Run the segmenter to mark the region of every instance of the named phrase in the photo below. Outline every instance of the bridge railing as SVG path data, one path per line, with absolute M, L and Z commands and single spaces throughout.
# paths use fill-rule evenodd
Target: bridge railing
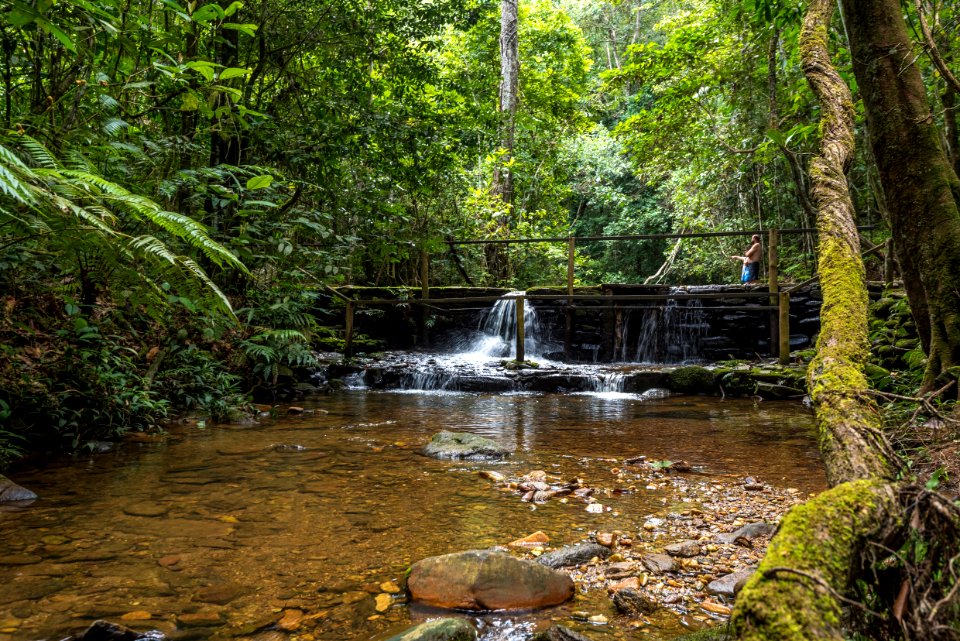
M 779 243 L 781 235 L 816 233 L 817 229 L 807 228 L 780 229 L 713 232 L 605 236 L 524 238 L 506 239 L 467 239 L 446 241 L 448 245 L 470 245 L 548 243 L 567 243 L 567 262 L 566 295 L 516 295 L 516 360 L 524 360 L 524 332 L 523 313 L 525 300 L 556 300 L 560 298 L 566 301 L 567 341 L 568 347 L 573 330 L 574 305 L 576 301 L 609 301 L 615 304 L 622 302 L 721 298 L 729 295 L 706 292 L 678 294 L 636 294 L 574 295 L 576 242 L 728 237 L 767 235 L 767 292 L 744 292 L 741 297 L 768 297 L 768 306 L 737 306 L 728 308 L 744 311 L 770 311 L 771 350 L 783 364 L 788 363 L 790 350 L 789 309 L 790 293 L 817 282 L 818 275 L 781 291 L 779 283 Z M 502 296 L 490 296 L 447 298 L 430 298 L 430 254 L 423 248 L 420 253 L 420 298 L 415 300 L 369 299 L 349 298 L 333 288 L 328 288 L 333 294 L 345 302 L 345 354 L 352 355 L 354 313 L 357 307 L 368 306 L 415 304 L 421 307 L 419 331 L 423 343 L 427 342 L 428 305 L 452 304 L 470 302 L 496 302 Z M 884 244 L 871 246 L 862 257 L 885 251 L 884 279 L 889 285 L 893 278 L 892 248 L 889 239 Z M 863 231 L 875 229 L 872 225 L 857 228 Z

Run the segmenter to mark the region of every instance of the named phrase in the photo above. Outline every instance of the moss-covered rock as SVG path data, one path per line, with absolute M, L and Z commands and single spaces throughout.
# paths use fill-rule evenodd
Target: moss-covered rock
M 677 368 L 669 373 L 667 378 L 669 389 L 675 392 L 691 394 L 698 394 L 715 393 L 717 389 L 717 381 L 715 371 L 699 366 L 686 366 Z
M 476 629 L 466 620 L 455 618 L 441 618 L 417 625 L 387 639 L 384 641 L 474 641 L 477 637 Z

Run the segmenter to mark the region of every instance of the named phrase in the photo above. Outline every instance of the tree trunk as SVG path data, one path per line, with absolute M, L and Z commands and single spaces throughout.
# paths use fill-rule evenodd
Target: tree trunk
M 519 35 L 518 0 L 501 0 L 501 29 L 500 40 L 501 74 L 498 108 L 500 119 L 501 154 L 496 164 L 491 191 L 492 195 L 499 196 L 505 210 L 504 215 L 496 224 L 499 232 L 509 229 L 514 207 L 514 179 L 512 169 L 515 141 L 519 86 Z M 505 246 L 498 244 L 485 245 L 485 256 L 488 269 L 497 281 L 506 280 L 509 270 Z
M 894 242 L 909 300 L 928 355 L 923 389 L 930 389 L 938 376 L 960 363 L 960 235 L 960 182 L 941 144 L 898 0 L 841 0 L 849 38 L 854 70 L 863 98 L 874 156 L 887 203 Z
M 821 106 L 821 153 L 811 161 L 812 196 L 816 204 L 820 237 L 820 268 L 823 303 L 817 355 L 808 370 L 809 386 L 816 413 L 820 445 L 832 489 L 787 514 L 755 576 L 745 586 L 737 602 L 732 622 L 738 639 L 769 640 L 845 639 L 840 595 L 846 592 L 865 541 L 878 535 L 897 505 L 895 488 L 888 482 L 892 468 L 880 431 L 880 418 L 872 399 L 863 393 L 869 386 L 862 370 L 868 354 L 867 325 L 868 297 L 857 232 L 845 174 L 854 152 L 854 112 L 850 91 L 832 66 L 827 47 L 829 26 L 833 13 L 832 0 L 811 0 L 800 34 L 802 68 Z
M 958 116 L 957 111 L 958 107 L 957 98 L 957 94 L 948 86 L 941 95 L 944 112 L 945 137 L 947 142 L 949 158 L 955 172 L 960 176 L 960 127 L 958 127 Z
M 518 0 L 501 0 L 501 29 L 500 40 L 501 74 L 498 109 L 501 115 L 501 147 L 504 153 L 502 159 L 497 165 L 494 176 L 493 193 L 500 196 L 509 209 L 513 205 L 514 191 L 512 170 L 509 166 L 514 152 L 519 85 Z

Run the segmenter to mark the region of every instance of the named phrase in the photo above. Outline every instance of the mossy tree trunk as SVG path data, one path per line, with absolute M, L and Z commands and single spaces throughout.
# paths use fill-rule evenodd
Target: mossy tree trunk
M 923 387 L 929 390 L 939 375 L 960 364 L 960 210 L 960 181 L 941 143 L 930 104 L 915 60 L 916 56 L 898 0 L 841 0 L 850 44 L 854 70 L 863 99 L 873 152 L 887 203 L 895 246 L 902 270 L 906 289 L 929 358 Z
M 820 272 L 824 300 L 817 354 L 808 371 L 809 387 L 816 412 L 820 446 L 832 488 L 807 504 L 794 508 L 785 518 L 759 569 L 740 594 L 732 619 L 738 639 L 769 640 L 845 639 L 840 595 L 847 592 L 865 542 L 880 533 L 896 506 L 897 492 L 888 480 L 892 469 L 879 428 L 879 415 L 873 401 L 863 392 L 869 387 L 862 368 L 868 353 L 867 320 L 868 297 L 857 232 L 845 174 L 854 151 L 854 117 L 851 93 L 832 65 L 827 47 L 829 26 L 834 12 L 832 0 L 811 0 L 800 34 L 802 68 L 821 106 L 821 153 L 810 164 L 812 196 L 817 208 L 817 221 L 820 238 Z

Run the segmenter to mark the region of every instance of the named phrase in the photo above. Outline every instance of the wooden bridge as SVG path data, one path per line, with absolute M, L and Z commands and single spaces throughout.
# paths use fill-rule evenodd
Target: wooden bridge
M 771 354 L 784 364 L 789 363 L 790 345 L 790 293 L 816 283 L 818 276 L 781 288 L 779 281 L 779 242 L 782 235 L 817 233 L 816 229 L 802 228 L 760 231 L 746 231 L 608 236 L 450 240 L 448 245 L 477 245 L 539 243 L 563 243 L 567 245 L 567 276 L 565 292 L 506 295 L 490 295 L 488 288 L 476 296 L 432 297 L 430 283 L 430 254 L 425 250 L 420 251 L 420 280 L 419 297 L 403 299 L 351 297 L 332 287 L 327 289 L 345 303 L 345 355 L 351 356 L 353 351 L 354 315 L 357 308 L 399 305 L 420 305 L 419 332 L 423 345 L 428 342 L 427 320 L 431 307 L 453 305 L 463 309 L 463 304 L 492 303 L 507 297 L 516 300 L 516 361 L 525 360 L 524 344 L 525 340 L 524 311 L 526 301 L 562 301 L 565 307 L 566 325 L 566 348 L 568 353 L 574 326 L 574 318 L 578 303 L 589 303 L 591 309 L 630 309 L 630 303 L 641 304 L 647 310 L 655 303 L 671 300 L 696 300 L 730 298 L 730 293 L 698 292 L 642 294 L 592 293 L 575 293 L 575 255 L 577 242 L 661 240 L 668 239 L 751 236 L 755 234 L 767 236 L 767 279 L 765 291 L 762 287 L 737 293 L 738 298 L 766 299 L 767 305 L 745 305 L 727 306 L 715 309 L 755 312 L 765 311 L 770 313 L 770 340 Z M 890 240 L 877 245 L 864 241 L 871 246 L 861 255 L 865 257 L 879 253 L 884 257 L 884 281 L 889 285 L 893 281 L 894 265 Z M 874 227 L 859 227 L 862 232 Z

